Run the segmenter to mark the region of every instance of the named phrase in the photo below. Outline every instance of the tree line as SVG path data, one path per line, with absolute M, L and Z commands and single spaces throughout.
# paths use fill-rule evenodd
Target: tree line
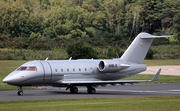
M 117 45 L 121 47 L 126 47 L 130 42 L 138 33 L 142 32 L 146 32 L 157 35 L 167 35 L 171 34 L 180 35 L 180 0 L 0 0 L 0 47 L 20 48 L 41 49 L 61 48 L 66 47 L 68 43 L 72 43 L 78 41 L 84 42 L 85 41 L 93 46 L 104 47 L 108 47 L 109 45 L 113 47 Z M 177 36 L 178 43 L 180 39 Z

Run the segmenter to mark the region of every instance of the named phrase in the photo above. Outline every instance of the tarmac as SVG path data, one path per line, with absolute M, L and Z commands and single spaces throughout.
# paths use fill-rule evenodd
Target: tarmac
M 180 65 L 168 65 L 164 66 L 147 66 L 147 70 L 141 73 L 138 74 L 154 74 L 155 75 L 157 71 L 161 68 L 162 69 L 160 75 L 169 75 L 176 76 L 180 76 Z
M 122 85 L 118 85 L 114 86 L 108 85 L 105 87 L 101 87 L 100 85 L 97 89 L 96 87 L 96 94 L 88 94 L 87 92 L 87 88 L 85 87 L 78 87 L 79 90 L 77 94 L 71 94 L 69 90 L 65 90 L 65 88 L 55 88 L 51 87 L 47 89 L 40 89 L 24 90 L 24 95 L 22 96 L 18 96 L 17 94 L 17 90 L 0 91 L 0 101 L 22 100 L 31 100 L 50 99 L 61 99 L 80 98 L 98 98 L 117 97 L 140 97 L 159 96 L 180 96 L 180 84 L 176 84 L 140 84 L 131 85 L 127 84 L 123 86 Z

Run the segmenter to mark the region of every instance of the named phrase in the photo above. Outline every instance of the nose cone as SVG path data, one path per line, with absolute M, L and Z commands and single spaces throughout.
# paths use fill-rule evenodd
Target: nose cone
M 17 72 L 13 72 L 11 73 L 3 79 L 3 83 L 11 84 L 12 85 L 18 82 L 20 81 L 18 81 L 19 77 L 16 73 Z
M 8 76 L 3 79 L 3 83 L 5 83 L 9 84 L 13 83 L 15 79 L 11 76 Z
M 11 82 L 11 79 L 8 77 L 7 77 L 3 79 L 3 83 L 7 83 Z

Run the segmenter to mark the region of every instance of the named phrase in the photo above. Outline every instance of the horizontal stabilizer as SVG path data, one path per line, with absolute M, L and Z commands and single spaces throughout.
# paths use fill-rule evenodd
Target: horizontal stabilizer
M 141 36 L 141 38 L 155 38 L 168 37 L 176 37 L 176 35 L 172 35 L 160 36 L 150 35 L 148 36 Z

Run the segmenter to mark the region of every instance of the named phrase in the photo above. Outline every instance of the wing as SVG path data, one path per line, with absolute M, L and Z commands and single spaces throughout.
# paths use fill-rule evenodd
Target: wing
M 131 84 L 141 82 L 146 82 L 157 81 L 160 73 L 161 71 L 161 69 L 159 69 L 155 76 L 154 76 L 152 80 L 128 80 L 114 81 L 65 81 L 67 80 L 62 81 L 62 83 L 70 85 L 75 84 L 113 84 L 120 83 L 118 84 L 129 83 Z

